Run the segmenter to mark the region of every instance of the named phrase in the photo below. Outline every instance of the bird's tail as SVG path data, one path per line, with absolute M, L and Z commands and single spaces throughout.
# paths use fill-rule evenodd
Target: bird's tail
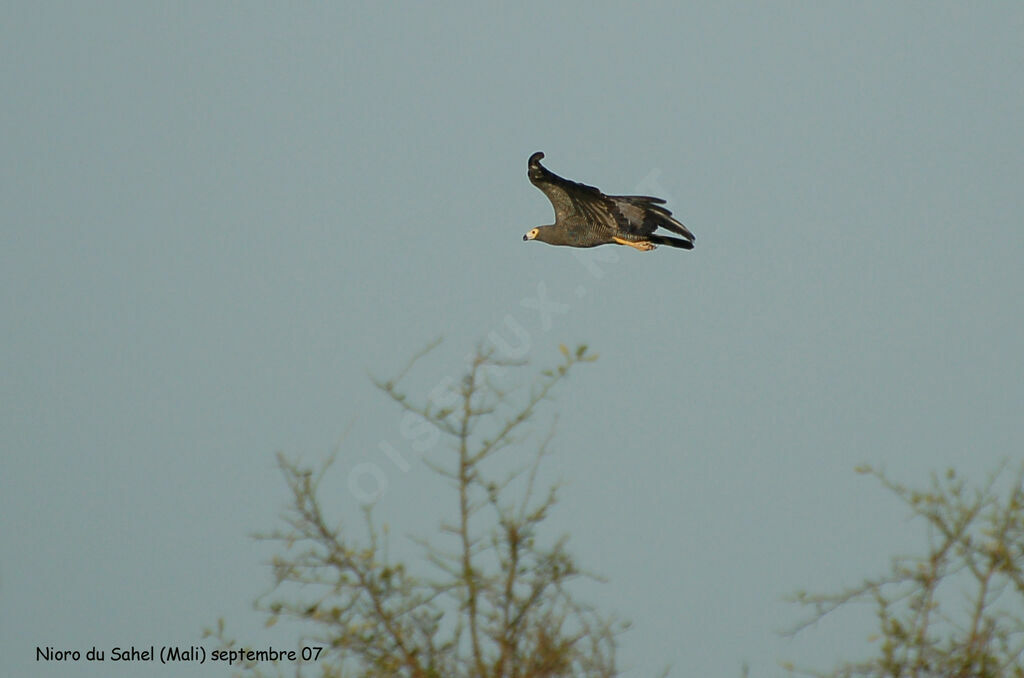
M 693 249 L 695 245 L 691 241 L 673 237 L 653 234 L 645 237 L 652 243 L 658 245 L 666 245 L 683 249 Z

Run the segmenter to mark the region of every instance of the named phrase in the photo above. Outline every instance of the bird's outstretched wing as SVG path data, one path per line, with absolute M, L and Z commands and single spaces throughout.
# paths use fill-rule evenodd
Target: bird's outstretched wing
M 538 152 L 532 155 L 528 162 L 528 174 L 530 181 L 546 195 L 554 207 L 557 223 L 573 217 L 584 219 L 595 226 L 602 226 L 614 232 L 636 236 L 649 236 L 659 227 L 680 235 L 691 242 L 695 239 L 694 235 L 663 206 L 665 200 L 649 196 L 607 196 L 597 188 L 568 180 L 551 172 L 539 163 L 545 154 Z
M 593 209 L 588 209 L 589 205 L 606 197 L 597 188 L 560 177 L 541 165 L 540 161 L 545 155 L 541 152 L 536 152 L 528 160 L 528 176 L 531 182 L 546 195 L 554 207 L 556 222 L 561 222 L 570 218 L 580 216 L 591 220 L 596 216 Z
M 691 242 L 695 240 L 695 236 L 683 224 L 673 217 L 670 211 L 662 206 L 665 201 L 661 199 L 647 196 L 603 196 L 605 205 L 610 211 L 619 230 L 630 234 L 643 236 L 653 234 L 657 228 L 663 228 L 679 235 Z

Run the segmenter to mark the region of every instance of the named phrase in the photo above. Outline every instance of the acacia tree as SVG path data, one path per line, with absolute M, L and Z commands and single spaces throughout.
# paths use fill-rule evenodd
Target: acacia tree
M 878 655 L 859 662 L 847 662 L 827 672 L 799 671 L 805 675 L 844 677 L 854 676 L 971 678 L 1024 677 L 1024 469 L 1024 465 L 1009 478 L 1008 487 L 1001 496 L 999 486 L 1010 475 L 1003 464 L 982 487 L 971 487 L 965 479 L 950 469 L 942 477 L 933 474 L 929 488 L 917 490 L 892 481 L 883 471 L 866 466 L 857 471 L 871 475 L 912 510 L 912 516 L 924 522 L 928 530 L 928 547 L 922 555 L 893 558 L 890 574 L 865 581 L 860 585 L 836 594 L 797 593 L 793 600 L 812 609 L 811 617 L 791 631 L 796 634 L 826 617 L 861 601 L 874 605 L 878 620 Z
M 403 392 L 402 379 L 426 351 L 415 357 L 396 378 L 375 383 L 392 401 L 436 428 L 449 444 L 443 453 L 422 461 L 452 485 L 452 512 L 435 540 L 416 540 L 425 557 L 414 562 L 397 562 L 389 556 L 387 534 L 376 525 L 371 509 L 365 509 L 366 536 L 362 539 L 323 510 L 319 488 L 331 461 L 316 472 L 282 455 L 277 460 L 292 496 L 283 518 L 286 527 L 258 537 L 276 543 L 278 552 L 272 559 L 275 587 L 257 601 L 257 608 L 267 615 L 269 625 L 283 618 L 303 625 L 303 643 L 326 647 L 329 653 L 305 668 L 323 676 L 407 676 L 411 678 L 538 678 L 570 676 L 606 677 L 616 675 L 616 636 L 626 625 L 577 600 L 568 585 L 586 574 L 566 549 L 566 539 L 545 539 L 540 527 L 556 502 L 556 487 L 538 488 L 538 467 L 550 448 L 551 434 L 541 439 L 526 464 L 502 463 L 503 452 L 521 449 L 528 436 L 527 426 L 546 402 L 551 391 L 578 364 L 595 360 L 584 345 L 571 352 L 563 346 L 561 363 L 540 373 L 528 388 L 505 390 L 506 374 L 524 366 L 483 348 L 476 352 L 459 383 L 443 398 L 416 402 Z M 242 665 L 241 673 L 254 676 L 269 673 L 303 675 L 303 663 L 277 665 L 250 663 Z M 226 637 L 222 622 L 208 633 L 228 648 L 239 645 Z

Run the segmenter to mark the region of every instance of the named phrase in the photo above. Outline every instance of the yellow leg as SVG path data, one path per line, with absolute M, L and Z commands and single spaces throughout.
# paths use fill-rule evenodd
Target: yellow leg
M 640 241 L 638 242 L 630 241 L 617 237 L 613 237 L 614 242 L 631 247 L 641 251 L 649 251 L 655 249 L 657 246 L 647 241 Z

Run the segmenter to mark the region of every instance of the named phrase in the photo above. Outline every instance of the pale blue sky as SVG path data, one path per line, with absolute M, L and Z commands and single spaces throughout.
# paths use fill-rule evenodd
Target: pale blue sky
M 800 618 L 781 598 L 797 588 L 835 588 L 879 571 L 917 535 L 898 506 L 852 468 L 868 461 L 911 483 L 949 465 L 980 477 L 1024 443 L 1024 133 L 1024 6 L 1016 3 L 652 3 L 603 8 L 590 3 L 373 7 L 260 4 L 19 3 L 6 6 L 0 25 L 0 300 L 3 320 L 0 503 L 0 656 L 15 676 L 139 676 L 138 667 L 36 665 L 34 648 L 198 643 L 200 628 L 223 614 L 239 632 L 259 632 L 249 603 L 270 582 L 266 552 L 247 535 L 272 526 L 287 497 L 272 458 L 280 450 L 316 461 L 340 444 L 334 509 L 358 520 L 346 476 L 359 462 L 380 464 L 389 484 L 377 508 L 397 534 L 428 530 L 450 505 L 422 463 L 403 473 L 377 449 L 382 440 L 401 448 L 400 415 L 372 386 L 366 374 L 388 374 L 438 334 L 447 340 L 413 379 L 424 390 L 460 369 L 462 356 L 511 315 L 529 334 L 537 367 L 556 359 L 558 343 L 588 342 L 602 357 L 559 392 L 558 452 L 549 470 L 567 481 L 551 530 L 570 533 L 576 556 L 610 580 L 590 597 L 635 622 L 620 655 L 631 676 L 645 676 L 672 662 L 677 676 L 736 675 L 746 659 L 755 675 L 776 675 L 778 658 L 823 663 L 862 651 L 865 627 L 835 623 L 796 643 L 774 633 Z M 552 171 L 615 193 L 656 192 L 697 236 L 695 251 L 569 250 L 520 241 L 526 229 L 551 221 L 551 206 L 526 178 L 526 158 L 540 149 Z M 547 319 L 528 306 L 540 287 L 565 310 Z M 595 279 L 586 268 L 612 252 L 619 257 Z M 276 627 L 255 637 L 281 643 L 289 631 Z

